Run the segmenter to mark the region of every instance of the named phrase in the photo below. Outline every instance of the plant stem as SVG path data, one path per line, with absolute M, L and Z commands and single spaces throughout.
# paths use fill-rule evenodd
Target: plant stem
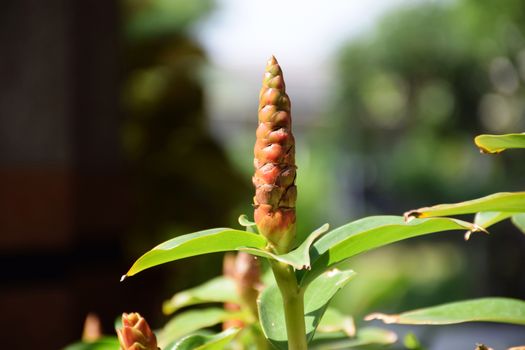
M 271 261 L 271 266 L 278 286 L 282 296 L 285 315 L 286 326 L 288 341 L 288 348 L 291 350 L 307 350 L 306 333 L 304 317 L 304 291 L 299 287 L 293 270 L 291 266 L 275 261 Z

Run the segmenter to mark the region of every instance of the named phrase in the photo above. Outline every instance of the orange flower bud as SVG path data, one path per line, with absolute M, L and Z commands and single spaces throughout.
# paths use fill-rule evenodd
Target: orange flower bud
M 256 141 L 254 149 L 254 161 L 255 173 L 252 180 L 257 192 L 254 197 L 255 221 L 260 233 L 267 238 L 274 250 L 279 253 L 284 253 L 290 250 L 295 238 L 295 224 L 296 220 L 295 207 L 297 192 L 295 184 L 296 173 L 295 158 L 295 142 L 291 129 L 290 101 L 285 91 L 285 85 L 281 69 L 276 59 L 272 57 L 267 64 L 260 96 L 258 117 L 259 123 L 256 133 Z
M 93 313 L 89 313 L 86 317 L 83 330 L 82 337 L 82 342 L 94 342 L 102 337 L 102 331 L 101 324 L 100 320 L 97 315 Z
M 256 257 L 244 252 L 240 252 L 236 255 L 231 253 L 227 253 L 224 258 L 223 267 L 223 272 L 224 276 L 230 278 L 234 281 L 242 303 L 245 306 L 249 308 L 253 315 L 257 318 L 257 299 L 261 286 L 262 288 L 260 265 Z M 245 326 L 242 320 L 231 319 L 223 323 L 223 329 L 227 329 L 233 327 L 241 328 Z M 225 309 L 229 311 L 237 311 L 241 309 L 239 305 L 229 302 L 224 305 Z
M 118 337 L 120 344 L 122 350 L 158 350 L 156 338 L 145 319 L 137 313 L 131 313 L 129 314 L 123 313 L 122 318 L 122 329 L 117 330 Z

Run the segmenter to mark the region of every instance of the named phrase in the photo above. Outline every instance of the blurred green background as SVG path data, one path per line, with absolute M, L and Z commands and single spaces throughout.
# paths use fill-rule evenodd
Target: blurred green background
M 119 285 L 118 278 L 141 253 L 169 237 L 210 227 L 235 226 L 238 214 L 251 214 L 251 179 L 258 90 L 266 59 L 274 53 L 282 64 L 292 105 L 298 164 L 298 232 L 300 239 L 327 221 L 332 227 L 372 214 L 397 214 L 421 206 L 470 199 L 498 191 L 523 190 L 524 154 L 509 151 L 497 156 L 480 155 L 471 140 L 479 133 L 522 132 L 525 128 L 525 4 L 522 0 L 372 1 L 369 8 L 332 1 L 317 4 L 231 1 L 136 0 L 102 3 L 54 1 L 49 7 L 29 1 L 7 1 L 2 12 L 4 53 L 0 63 L 6 81 L 0 89 L 1 140 L 0 177 L 7 190 L 2 201 L 3 235 L 0 254 L 6 270 L 0 287 L 2 308 L 12 310 L 0 325 L 15 335 L 8 348 L 20 348 L 15 340 L 30 333 L 42 349 L 56 349 L 79 337 L 83 316 L 90 311 L 101 314 L 106 332 L 111 332 L 113 318 L 123 311 L 138 310 L 159 325 L 164 321 L 159 304 L 174 292 L 201 282 L 221 272 L 221 255 L 184 260 L 142 274 Z M 497 295 L 522 298 L 525 294 L 525 237 L 510 225 L 501 224 L 493 228 L 490 237 L 476 235 L 466 244 L 458 232 L 416 239 L 360 256 L 347 263 L 360 275 L 337 297 L 336 304 L 358 319 L 370 311 L 396 311 L 470 297 Z M 36 310 L 65 326 L 57 330 L 40 325 L 41 317 L 28 323 L 24 331 L 14 327 L 11 320 L 31 320 Z

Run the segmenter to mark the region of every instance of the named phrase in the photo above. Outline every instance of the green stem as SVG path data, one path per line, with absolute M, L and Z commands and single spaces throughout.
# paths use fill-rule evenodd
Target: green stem
M 285 315 L 286 326 L 288 341 L 288 348 L 292 350 L 307 350 L 306 331 L 304 317 L 304 291 L 299 287 L 293 270 L 291 266 L 281 263 L 275 261 L 271 261 L 272 269 L 278 286 L 282 296 Z

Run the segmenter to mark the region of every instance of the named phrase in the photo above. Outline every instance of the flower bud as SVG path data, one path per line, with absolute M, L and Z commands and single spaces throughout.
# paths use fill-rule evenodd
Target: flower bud
M 234 281 L 242 305 L 250 310 L 256 320 L 258 316 L 257 305 L 257 300 L 259 292 L 262 287 L 260 265 L 258 259 L 252 255 L 244 252 L 240 252 L 236 255 L 231 253 L 227 253 L 224 258 L 223 267 L 223 272 L 224 276 Z M 223 323 L 223 329 L 234 327 L 240 328 L 244 327 L 244 321 L 233 319 Z M 228 301 L 224 306 L 225 310 L 232 311 L 238 311 L 242 309 L 239 305 Z
M 285 85 L 281 69 L 276 59 L 272 56 L 267 64 L 259 97 L 259 111 L 258 116 L 259 122 L 256 134 L 256 141 L 254 149 L 254 161 L 255 173 L 252 180 L 256 190 L 254 198 L 254 216 L 259 232 L 266 237 L 273 249 L 280 254 L 288 252 L 291 248 L 295 238 L 295 224 L 296 220 L 295 207 L 297 193 L 295 183 L 296 174 L 295 157 L 295 141 L 291 131 L 290 101 L 285 91 Z
M 120 344 L 120 350 L 158 350 L 156 338 L 145 319 L 137 313 L 131 313 L 129 314 L 123 313 L 122 318 L 122 329 L 117 330 L 118 337 Z
M 261 274 L 259 260 L 254 256 L 245 252 L 238 252 L 235 262 L 235 266 L 234 277 L 237 289 L 242 301 L 251 311 L 253 315 L 257 317 L 257 298 L 262 284 L 261 281 Z
M 235 275 L 236 255 L 233 253 L 226 253 L 224 257 L 223 264 L 223 275 L 230 279 L 235 280 Z M 225 330 L 231 328 L 243 328 L 245 323 L 241 320 L 235 319 L 231 319 L 223 322 L 222 328 Z M 224 305 L 224 309 L 231 312 L 236 312 L 240 310 L 240 305 L 232 302 L 225 302 Z
M 86 317 L 83 330 L 82 337 L 82 342 L 93 342 L 101 338 L 102 336 L 101 322 L 97 315 L 93 313 L 89 313 Z

